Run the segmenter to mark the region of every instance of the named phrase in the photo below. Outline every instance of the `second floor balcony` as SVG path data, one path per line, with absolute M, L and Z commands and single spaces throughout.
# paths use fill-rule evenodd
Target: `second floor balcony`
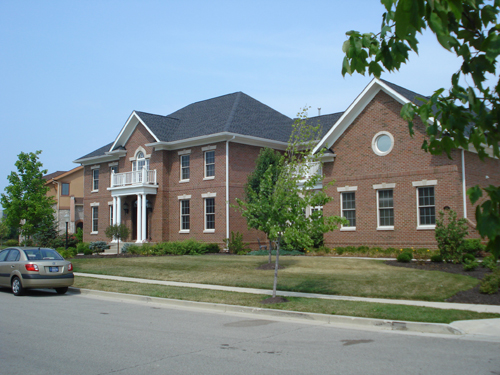
M 120 173 L 112 173 L 111 178 L 111 188 L 131 186 L 157 185 L 157 170 L 146 170 L 144 167 L 142 170 Z

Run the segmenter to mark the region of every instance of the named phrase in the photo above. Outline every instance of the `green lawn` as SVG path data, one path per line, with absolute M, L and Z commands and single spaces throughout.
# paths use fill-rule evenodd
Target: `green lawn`
M 279 271 L 278 290 L 366 297 L 435 301 L 442 301 L 460 291 L 469 289 L 477 285 L 478 280 L 470 277 L 442 272 L 416 270 L 385 265 L 383 261 L 321 257 L 282 257 L 279 264 L 286 268 Z M 135 277 L 152 279 L 268 289 L 272 289 L 274 270 L 256 270 L 258 266 L 267 262 L 267 256 L 238 256 L 204 255 L 202 256 L 179 256 L 119 258 L 73 259 L 74 269 L 78 272 Z
M 76 276 L 74 287 L 114 292 L 183 300 L 265 308 L 293 311 L 383 319 L 405 321 L 412 321 L 436 323 L 449 323 L 460 320 L 500 318 L 500 314 L 482 313 L 476 312 L 401 305 L 361 302 L 328 300 L 309 298 L 298 298 L 286 297 L 290 302 L 270 305 L 264 305 L 260 302 L 270 296 L 260 295 L 181 287 L 175 287 L 108 280 Z

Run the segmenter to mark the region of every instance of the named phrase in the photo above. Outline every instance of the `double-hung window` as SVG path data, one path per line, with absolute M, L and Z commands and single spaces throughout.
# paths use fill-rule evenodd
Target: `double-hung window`
M 188 199 L 182 199 L 184 200 L 180 200 L 181 223 L 181 229 L 180 227 L 181 232 L 189 231 L 190 229 L 190 200 Z
M 354 191 L 350 192 L 341 192 L 342 212 L 341 216 L 347 219 L 350 222 L 346 225 L 341 226 L 344 228 L 348 228 L 352 230 L 356 228 L 356 211 L 355 192 Z
M 92 223 L 92 233 L 97 233 L 98 231 L 98 206 L 93 206 L 91 207 Z
M 186 155 L 181 155 L 180 158 L 181 172 L 181 176 L 180 180 L 182 181 L 186 181 L 190 179 L 190 155 L 188 154 Z
M 435 227 L 435 197 L 434 186 L 428 187 L 421 187 L 417 188 L 418 198 L 418 226 L 423 227 L 428 226 Z
M 342 231 L 352 231 L 356 230 L 356 202 L 355 198 L 357 189 L 357 186 L 346 186 L 344 187 L 338 187 L 337 190 L 340 194 L 340 204 L 341 216 L 348 220 L 348 224 L 343 224 L 340 229 Z
M 435 186 L 439 182 L 436 180 L 424 180 L 420 181 L 416 181 L 412 182 L 412 186 L 416 188 L 417 202 L 417 229 L 435 229 L 436 219 Z
M 377 198 L 378 220 L 378 229 L 394 229 L 394 208 L 393 189 L 382 189 L 377 191 L 378 199 Z
M 216 231 L 215 230 L 215 198 L 205 198 L 205 231 L 210 232 Z
M 99 189 L 99 168 L 94 168 L 96 169 L 92 169 L 92 179 L 93 177 L 92 186 L 92 190 L 94 191 L 98 191 Z
M 211 150 L 212 151 L 206 151 L 204 156 L 205 172 L 205 178 L 210 178 L 215 176 L 215 151 Z

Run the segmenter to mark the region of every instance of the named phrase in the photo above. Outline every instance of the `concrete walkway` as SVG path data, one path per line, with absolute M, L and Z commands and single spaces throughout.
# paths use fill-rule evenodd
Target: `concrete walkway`
M 496 305 L 482 305 L 438 302 L 369 298 L 307 293 L 281 291 L 277 291 L 276 295 L 287 297 L 297 297 L 352 301 L 378 303 L 406 305 L 428 307 L 444 309 L 451 309 L 473 311 L 477 312 L 500 313 L 500 306 Z M 166 281 L 117 276 L 92 274 L 74 272 L 75 276 L 95 278 L 129 282 L 160 285 L 225 291 L 234 292 L 264 295 L 272 295 L 272 291 L 268 290 L 204 284 Z M 500 319 L 488 319 L 486 320 L 474 320 L 454 322 L 448 325 L 451 330 L 466 334 L 495 337 L 500 340 Z M 432 330 L 428 330 L 429 323 L 424 323 L 404 322 L 408 325 L 417 325 L 421 323 L 422 327 L 413 330 L 420 332 L 424 332 L 437 333 Z M 366 326 L 366 318 L 361 318 L 341 317 L 350 319 L 350 322 L 357 321 L 359 325 Z M 322 314 L 308 314 L 309 316 Z M 250 308 L 253 313 L 256 309 Z M 226 307 L 225 311 L 231 310 Z

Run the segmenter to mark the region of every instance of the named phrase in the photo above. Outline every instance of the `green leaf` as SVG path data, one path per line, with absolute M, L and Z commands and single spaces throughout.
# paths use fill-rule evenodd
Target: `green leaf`
M 378 78 L 380 77 L 382 70 L 382 69 L 378 63 L 374 61 L 371 61 L 369 64 L 369 74 L 370 74 Z
M 482 196 L 482 189 L 477 185 L 472 187 L 467 190 L 467 194 L 472 204 L 475 204 Z

